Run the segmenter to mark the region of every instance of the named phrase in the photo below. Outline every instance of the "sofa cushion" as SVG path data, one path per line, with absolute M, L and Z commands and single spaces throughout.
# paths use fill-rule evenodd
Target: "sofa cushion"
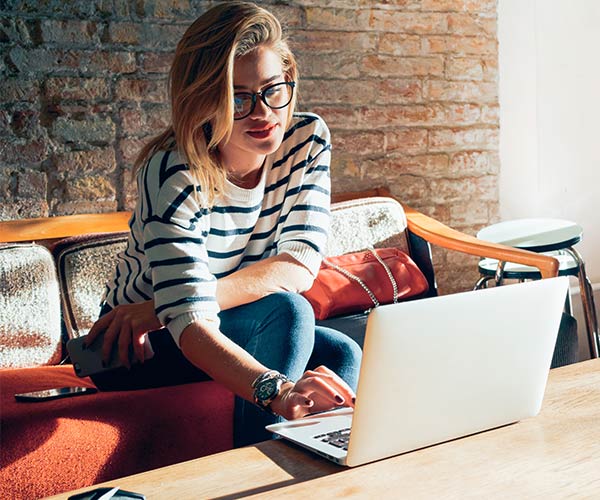
M 0 498 L 39 498 L 226 450 L 233 447 L 233 395 L 217 383 L 210 381 L 137 391 L 106 392 L 49 401 L 32 403 L 16 402 L 13 395 L 17 393 L 67 386 L 93 386 L 90 380 L 76 377 L 71 365 L 0 370 L 0 406 L 2 410 L 2 450 L 0 461 Z
M 55 266 L 51 253 L 45 247 L 35 244 L 0 244 L 0 368 L 13 368 L 55 364 L 61 360 L 62 353 L 61 342 L 61 316 L 59 290 Z
M 383 197 L 373 197 L 334 203 L 331 207 L 331 225 L 328 243 L 327 255 L 331 256 L 360 251 L 370 247 L 395 247 L 405 252 L 410 252 L 406 233 L 407 221 L 403 208 L 395 199 Z
M 96 234 L 67 238 L 60 241 L 52 248 L 57 264 L 63 303 L 64 320 L 67 334 L 69 338 L 77 337 L 87 334 L 89 330 L 99 315 L 101 301 L 106 288 L 106 284 L 114 272 L 117 254 L 125 249 L 128 232 Z

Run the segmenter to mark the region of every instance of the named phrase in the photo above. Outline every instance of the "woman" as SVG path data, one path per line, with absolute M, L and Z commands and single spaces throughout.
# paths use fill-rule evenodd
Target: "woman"
M 104 332 L 103 356 L 107 359 L 114 343 L 118 344 L 119 358 L 129 369 L 95 375 L 94 380 L 101 389 L 123 389 L 166 385 L 213 378 L 237 394 L 235 413 L 235 445 L 242 445 L 269 438 L 263 427 L 281 417 L 291 419 L 336 406 L 352 406 L 360 361 L 360 348 L 344 334 L 315 325 L 312 309 L 299 292 L 309 289 L 319 268 L 326 241 L 329 218 L 329 132 L 322 119 L 313 114 L 293 114 L 297 90 L 297 65 L 282 35 L 280 24 L 269 12 L 251 3 L 225 2 L 209 10 L 192 24 L 178 44 L 170 74 L 172 125 L 142 150 L 136 164 L 139 198 L 130 223 L 131 231 L 126 251 L 120 256 L 114 278 L 109 283 L 101 316 L 88 335 L 87 345 Z M 129 346 L 133 345 L 133 364 L 129 367 Z

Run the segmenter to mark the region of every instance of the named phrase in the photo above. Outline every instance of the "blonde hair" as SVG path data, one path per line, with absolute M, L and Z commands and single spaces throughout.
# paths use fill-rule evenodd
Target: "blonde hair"
M 296 81 L 298 73 L 296 61 L 283 35 L 280 23 L 270 12 L 252 3 L 235 1 L 220 3 L 204 13 L 187 29 L 177 46 L 169 77 L 171 105 L 171 125 L 143 147 L 134 164 L 133 175 L 159 150 L 176 150 L 184 156 L 194 177 L 202 189 L 204 204 L 213 205 L 215 196 L 223 190 L 226 173 L 220 161 L 217 146 L 220 142 L 229 138 L 233 124 L 233 69 L 235 60 L 251 52 L 261 45 L 267 45 L 280 55 L 286 81 Z M 294 112 L 296 97 L 296 92 L 288 110 L 288 126 Z

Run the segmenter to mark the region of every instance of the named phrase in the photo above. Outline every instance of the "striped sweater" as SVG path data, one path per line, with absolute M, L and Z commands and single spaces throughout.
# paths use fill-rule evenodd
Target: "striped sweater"
M 138 174 L 138 200 L 130 222 L 130 233 L 126 250 L 118 256 L 117 268 L 107 287 L 105 301 L 111 306 L 154 299 L 156 314 L 163 325 L 167 326 L 178 345 L 182 330 L 195 320 L 204 319 L 218 320 L 219 307 L 216 301 L 216 280 L 261 259 L 286 252 L 316 275 L 325 249 L 329 224 L 330 179 L 329 168 L 331 147 L 328 127 L 318 115 L 298 112 L 294 117 L 279 149 L 266 157 L 259 183 L 254 189 L 244 189 L 227 182 L 224 193 L 216 199 L 212 208 L 204 208 L 197 202 L 202 193 L 188 167 L 176 152 L 157 152 Z

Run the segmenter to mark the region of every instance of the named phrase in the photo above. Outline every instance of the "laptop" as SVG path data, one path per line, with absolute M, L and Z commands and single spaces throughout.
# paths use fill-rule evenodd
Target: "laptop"
M 356 466 L 505 425 L 536 415 L 540 410 L 568 287 L 568 277 L 559 277 L 383 306 L 373 309 L 368 318 L 355 409 L 343 408 L 267 426 L 268 430 L 341 465 Z

